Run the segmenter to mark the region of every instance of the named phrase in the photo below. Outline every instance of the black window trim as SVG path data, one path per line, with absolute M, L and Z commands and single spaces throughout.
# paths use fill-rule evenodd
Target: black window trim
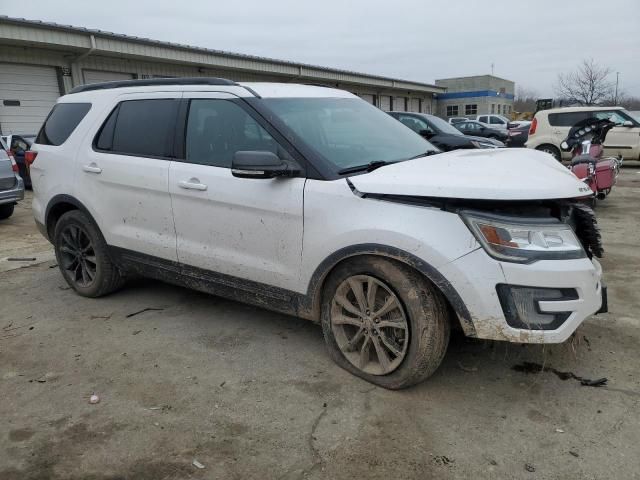
M 177 124 L 178 114 L 180 106 L 181 98 L 172 96 L 172 97 L 159 96 L 157 97 L 149 97 L 130 99 L 119 99 L 117 103 L 104 119 L 100 127 L 94 136 L 92 143 L 92 148 L 95 152 L 109 154 L 142 158 L 146 158 L 169 161 L 175 160 L 175 135 Z M 178 104 L 174 109 L 173 121 L 168 127 L 170 132 L 173 132 L 173 137 L 170 139 L 168 138 L 165 145 L 165 150 L 169 155 L 160 156 L 140 154 L 110 150 L 100 149 L 97 145 L 98 140 L 106 124 L 111 116 L 115 111 L 116 117 L 115 121 L 117 125 L 117 116 L 119 116 L 121 104 L 125 102 L 142 101 L 148 101 L 150 100 L 173 100 Z M 114 131 L 115 134 L 115 126 Z
M 228 98 L 206 97 L 199 96 L 197 97 L 184 97 L 178 110 L 178 114 L 175 128 L 176 134 L 174 140 L 174 154 L 173 161 L 184 163 L 195 164 L 186 160 L 186 134 L 187 124 L 190 106 L 192 101 L 197 100 L 218 100 L 231 102 L 238 106 L 244 111 L 274 139 L 292 158 L 297 163 L 300 168 L 300 174 L 295 178 L 311 178 L 322 179 L 314 167 L 307 159 L 276 127 L 266 120 L 262 114 L 251 104 L 243 98 Z M 197 164 L 219 168 L 227 168 L 211 165 Z

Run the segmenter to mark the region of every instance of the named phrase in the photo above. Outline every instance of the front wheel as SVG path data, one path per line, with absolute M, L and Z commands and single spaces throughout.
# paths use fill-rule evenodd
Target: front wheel
M 325 340 L 331 357 L 344 369 L 374 384 L 391 389 L 405 388 L 420 382 L 432 375 L 441 363 L 448 345 L 450 328 L 446 304 L 440 293 L 423 276 L 406 266 L 393 260 L 372 256 L 363 256 L 346 262 L 335 269 L 327 280 L 324 291 L 322 310 L 322 323 Z

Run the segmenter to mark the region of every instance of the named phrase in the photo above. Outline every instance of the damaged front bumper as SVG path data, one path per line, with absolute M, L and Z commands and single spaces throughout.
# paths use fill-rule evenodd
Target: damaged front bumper
M 441 268 L 441 272 L 457 290 L 470 313 L 473 326 L 462 324 L 466 334 L 479 338 L 524 343 L 561 343 L 568 339 L 583 321 L 606 305 L 606 294 L 603 295 L 602 269 L 598 261 L 586 258 L 562 260 L 541 260 L 527 265 L 494 260 L 481 247 Z

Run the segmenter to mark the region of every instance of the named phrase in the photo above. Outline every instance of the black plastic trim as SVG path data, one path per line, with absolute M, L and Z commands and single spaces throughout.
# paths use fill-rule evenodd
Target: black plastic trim
M 46 235 L 43 233 L 46 239 L 52 242 L 52 239 L 48 231 L 50 227 L 49 223 L 52 210 L 58 205 L 63 204 L 69 204 L 73 206 L 84 213 L 97 225 L 94 218 L 82 202 L 70 195 L 64 194 L 60 194 L 51 198 L 45 210 L 45 223 L 44 227 Z
M 125 80 L 108 82 L 104 82 L 78 86 L 72 89 L 68 94 L 73 94 L 90 91 L 132 87 L 155 86 L 190 85 L 213 85 L 238 86 L 237 83 L 227 79 L 211 77 L 186 77 L 184 78 L 162 78 L 134 80 Z

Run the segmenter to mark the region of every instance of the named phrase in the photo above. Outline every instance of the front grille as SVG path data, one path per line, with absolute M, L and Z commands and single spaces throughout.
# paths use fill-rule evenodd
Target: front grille
M 590 259 L 594 256 L 600 258 L 603 256 L 604 252 L 600 231 L 594 211 L 588 205 L 581 203 L 575 203 L 572 205 L 571 218 L 571 222 L 574 228 L 576 234 L 587 254 Z

